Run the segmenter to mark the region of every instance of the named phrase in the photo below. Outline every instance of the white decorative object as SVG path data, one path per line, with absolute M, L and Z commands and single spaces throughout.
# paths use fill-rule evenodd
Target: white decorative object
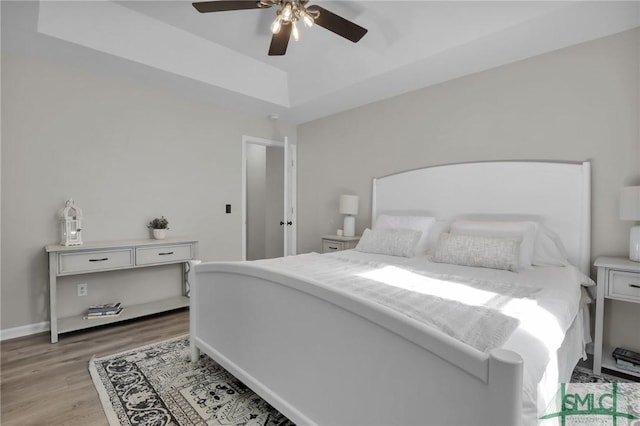
M 155 218 L 146 226 L 152 230 L 152 234 L 155 239 L 161 240 L 166 238 L 167 231 L 169 228 L 168 224 L 168 220 L 163 216 L 159 218 Z
M 153 229 L 153 235 L 155 239 L 165 239 L 166 237 L 167 229 Z
M 59 215 L 61 227 L 61 245 L 66 246 L 71 246 L 82 245 L 81 230 L 82 210 L 76 206 L 73 198 L 66 201 L 64 208 L 60 210 Z
M 364 232 L 355 249 L 361 252 L 383 254 L 392 256 L 413 257 L 415 247 L 422 235 L 421 231 L 409 230 L 371 230 L 367 228 Z
M 521 241 L 515 237 L 511 238 L 507 237 L 490 237 L 478 235 L 459 235 L 443 233 L 431 259 L 434 262 L 495 269 L 518 271 L 518 264 Z
M 383 214 L 377 218 L 373 226 L 372 230 L 379 230 L 383 229 L 392 230 L 415 230 L 421 232 L 421 237 L 418 243 L 415 247 L 415 255 L 427 254 L 431 238 L 430 228 L 436 223 L 435 217 L 425 216 L 414 216 L 404 215 L 396 216 Z
M 358 212 L 358 205 L 359 197 L 354 195 L 341 195 L 339 203 L 339 212 L 346 215 L 344 219 L 343 232 L 343 236 L 355 236 L 355 216 Z
M 640 186 L 631 186 L 622 188 L 620 195 L 620 220 L 640 221 Z M 640 262 L 640 225 L 635 225 L 630 229 L 629 252 L 629 259 L 633 261 Z

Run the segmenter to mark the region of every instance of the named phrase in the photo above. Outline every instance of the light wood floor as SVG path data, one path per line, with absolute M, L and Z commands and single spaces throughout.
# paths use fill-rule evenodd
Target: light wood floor
M 188 309 L 74 333 L 61 335 L 59 343 L 49 344 L 49 333 L 44 333 L 1 342 L 0 387 L 1 408 L 0 422 L 3 426 L 48 425 L 76 425 L 81 426 L 108 425 L 102 406 L 88 371 L 88 363 L 92 356 L 104 356 L 188 333 L 189 320 Z

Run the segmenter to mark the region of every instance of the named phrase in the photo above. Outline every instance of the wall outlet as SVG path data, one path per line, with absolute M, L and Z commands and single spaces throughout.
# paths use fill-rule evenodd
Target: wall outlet
M 81 284 L 78 284 L 77 287 L 77 296 L 87 296 L 88 292 L 88 285 L 85 283 Z

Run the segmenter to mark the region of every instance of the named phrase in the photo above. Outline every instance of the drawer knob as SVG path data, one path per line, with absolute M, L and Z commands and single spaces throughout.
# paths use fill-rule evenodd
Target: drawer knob
M 106 261 L 110 258 L 106 257 L 105 258 L 95 259 L 89 259 L 89 262 L 99 262 Z
M 640 285 L 636 284 L 629 284 L 629 287 L 640 289 Z
M 159 253 L 160 256 L 167 255 L 172 255 L 174 254 L 173 250 L 172 252 L 163 252 Z

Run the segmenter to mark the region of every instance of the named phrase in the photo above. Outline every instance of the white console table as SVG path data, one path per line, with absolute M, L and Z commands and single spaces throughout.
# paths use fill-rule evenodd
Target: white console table
M 59 334 L 125 320 L 189 306 L 187 273 L 189 261 L 197 259 L 197 241 L 183 238 L 171 238 L 160 240 L 149 239 L 87 243 L 79 246 L 47 245 L 45 249 L 49 257 L 49 284 L 51 343 L 57 343 Z M 183 263 L 183 279 L 182 296 L 136 305 L 127 305 L 118 317 L 84 320 L 81 315 L 63 318 L 57 318 L 57 277 L 163 265 Z

